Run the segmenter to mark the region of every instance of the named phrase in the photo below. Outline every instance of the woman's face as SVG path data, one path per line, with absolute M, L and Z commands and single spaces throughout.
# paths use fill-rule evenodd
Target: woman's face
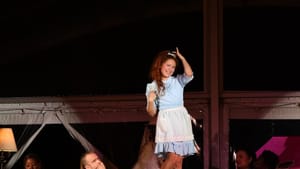
M 91 154 L 87 154 L 85 157 L 86 165 L 85 163 L 85 168 L 88 169 L 105 169 L 105 167 L 103 163 L 100 159 L 97 154 L 93 153 L 89 153 Z
M 41 169 L 41 167 L 39 163 L 38 163 L 33 159 L 27 159 L 25 165 L 25 167 L 23 168 L 28 169 Z
M 250 166 L 250 164 L 252 160 L 252 158 L 248 156 L 248 155 L 245 151 L 241 150 L 239 150 L 238 152 L 237 150 L 236 157 L 236 167 L 239 169 L 248 169 Z
M 176 63 L 174 59 L 170 59 L 166 60 L 162 65 L 161 68 L 162 80 L 164 80 L 168 78 L 173 75 L 174 72 L 176 67 Z

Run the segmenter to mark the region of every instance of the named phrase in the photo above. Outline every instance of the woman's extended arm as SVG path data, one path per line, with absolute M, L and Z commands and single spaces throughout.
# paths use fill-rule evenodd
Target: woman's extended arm
M 184 70 L 184 73 L 188 76 L 190 77 L 193 76 L 193 72 L 191 67 L 190 65 L 182 54 L 180 53 L 178 48 L 176 46 L 176 53 L 177 57 L 181 60 Z

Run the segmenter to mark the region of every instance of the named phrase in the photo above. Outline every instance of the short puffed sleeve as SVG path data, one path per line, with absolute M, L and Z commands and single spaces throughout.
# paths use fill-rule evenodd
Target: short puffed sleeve
M 153 81 L 152 83 L 148 83 L 146 87 L 146 96 L 148 96 L 151 91 L 153 91 L 157 92 L 157 86 L 155 82 Z

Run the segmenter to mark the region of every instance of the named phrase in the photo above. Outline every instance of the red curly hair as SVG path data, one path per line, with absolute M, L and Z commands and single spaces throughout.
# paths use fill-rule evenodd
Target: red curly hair
M 178 60 L 172 55 L 170 55 L 170 51 L 169 50 L 165 50 L 158 53 L 153 61 L 150 71 L 150 77 L 151 79 L 156 81 L 158 89 L 158 93 L 164 92 L 165 88 L 164 84 L 162 80 L 161 68 L 164 63 L 168 60 L 171 59 L 175 61 L 177 68 L 178 62 Z

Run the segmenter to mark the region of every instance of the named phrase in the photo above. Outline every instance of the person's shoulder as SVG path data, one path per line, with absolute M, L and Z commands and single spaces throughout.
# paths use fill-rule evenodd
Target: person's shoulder
M 156 83 L 154 79 L 153 81 L 149 82 L 147 82 L 147 86 L 149 84 L 155 84 Z
M 170 76 L 167 81 L 174 80 L 178 77 L 178 73 L 176 76 Z
M 153 82 L 150 82 L 146 84 L 147 88 L 149 87 L 152 88 L 156 86 L 156 82 L 155 81 L 151 81 Z
M 151 91 L 157 91 L 157 86 L 155 81 L 151 81 L 153 82 L 147 83 L 146 88 L 146 93 L 150 92 Z

